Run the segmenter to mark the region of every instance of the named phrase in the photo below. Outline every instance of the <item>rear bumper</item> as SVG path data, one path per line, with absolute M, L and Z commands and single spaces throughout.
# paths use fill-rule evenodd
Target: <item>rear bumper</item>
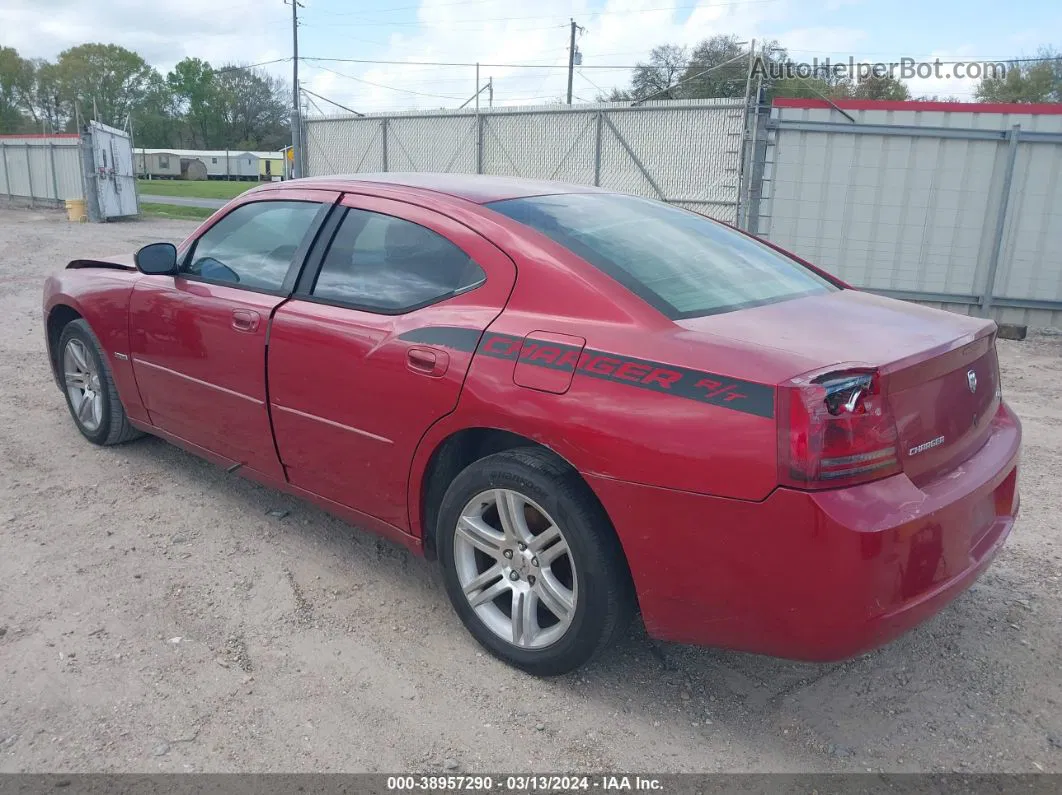
M 1017 472 L 1021 435 L 1020 421 L 1003 405 L 992 423 L 992 432 L 983 447 L 959 467 L 918 488 L 903 474 L 869 484 L 824 492 L 804 492 L 780 488 L 763 502 L 753 503 L 637 485 L 593 476 L 587 478 L 614 522 L 630 564 L 647 630 L 657 639 L 723 647 L 812 661 L 842 660 L 881 645 L 932 616 L 972 584 L 993 559 L 1011 531 L 1018 509 Z

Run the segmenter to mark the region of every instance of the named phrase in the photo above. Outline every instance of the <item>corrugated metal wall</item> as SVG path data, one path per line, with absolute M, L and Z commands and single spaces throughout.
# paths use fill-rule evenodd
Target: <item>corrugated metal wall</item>
M 11 198 L 61 202 L 67 199 L 84 199 L 80 138 L 76 135 L 57 135 L 53 136 L 0 136 L 0 196 Z
M 419 171 L 493 174 L 597 185 L 669 201 L 729 222 L 737 219 L 742 139 L 746 116 L 743 102 L 731 100 L 702 100 L 633 107 L 623 103 L 517 109 L 421 113 L 384 116 L 307 118 L 306 123 L 307 173 L 313 175 L 392 171 Z
M 778 243 L 857 286 L 965 312 L 987 311 L 998 320 L 1040 326 L 1062 326 L 1062 131 L 1062 115 L 904 110 L 848 110 L 855 123 L 833 108 L 777 107 L 773 108 L 759 217 L 750 220 L 751 231 Z

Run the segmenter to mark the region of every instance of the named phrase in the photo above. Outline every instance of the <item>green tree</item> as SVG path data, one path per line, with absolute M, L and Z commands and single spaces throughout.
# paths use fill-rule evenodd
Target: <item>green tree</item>
M 31 62 L 22 58 L 14 48 L 0 46 L 0 134 L 23 132 L 32 127 L 32 122 L 25 112 L 25 98 L 29 95 L 33 80 L 33 66 Z
M 217 88 L 217 113 L 223 125 L 225 145 L 237 148 L 277 150 L 288 141 L 290 128 L 289 89 L 285 81 L 260 70 L 237 65 L 218 68 L 214 75 Z
M 124 125 L 131 112 L 144 101 L 151 87 L 155 70 L 137 53 L 116 45 L 92 43 L 69 48 L 59 55 L 56 65 L 63 103 L 67 103 L 67 114 L 71 115 L 74 102 L 80 104 L 82 116 L 120 127 Z
M 1005 76 L 984 77 L 976 89 L 976 98 L 982 102 L 1043 103 L 1055 103 L 1062 102 L 1062 53 L 1051 48 L 1043 48 L 1039 52 L 1036 60 L 1020 62 L 1015 61 L 1008 64 Z
M 174 112 L 183 119 L 183 135 L 189 148 L 219 148 L 225 143 L 222 139 L 223 131 L 219 110 L 220 100 L 220 89 L 213 69 L 209 63 L 197 58 L 186 58 L 176 64 L 166 78 L 175 105 Z
M 732 35 L 717 35 L 703 41 L 694 48 L 681 78 L 683 82 L 679 89 L 681 96 L 685 98 L 744 98 L 749 72 L 749 47 Z
M 63 83 L 58 66 L 42 59 L 37 59 L 32 62 L 33 77 L 28 96 L 24 99 L 24 105 L 32 117 L 36 126 L 48 132 L 59 132 L 72 129 L 73 119 L 69 112 L 71 105 L 63 99 Z
M 631 102 L 634 98 L 629 89 L 622 89 L 615 87 L 607 92 L 598 92 L 595 98 L 595 102 Z
M 776 97 L 798 98 L 805 99 L 821 99 L 825 97 L 834 98 L 837 94 L 837 84 L 832 85 L 826 80 L 820 77 L 803 78 L 799 77 L 787 77 L 771 81 L 767 87 L 767 101 Z
M 132 112 L 132 127 L 134 143 L 137 147 L 165 148 L 181 146 L 181 117 L 175 106 L 174 96 L 167 81 L 156 73 L 151 76 L 144 98 Z
M 860 99 L 887 100 L 909 100 L 911 96 L 908 87 L 902 81 L 887 75 L 882 77 L 870 76 L 859 80 L 855 86 L 850 88 L 849 97 Z
M 649 98 L 655 101 L 674 99 L 682 97 L 681 87 L 676 87 L 687 67 L 688 58 L 686 49 L 675 45 L 660 45 L 652 49 L 648 63 L 638 63 L 632 76 L 630 92 L 634 99 Z
M 629 89 L 613 89 L 611 93 L 598 95 L 599 101 L 619 101 L 644 98 L 654 101 L 673 99 L 728 98 L 743 98 L 750 85 L 750 56 L 748 45 L 732 35 L 716 35 L 701 42 L 690 51 L 676 45 L 662 45 L 654 48 L 647 63 L 639 63 L 633 73 Z M 764 70 L 772 72 L 767 66 L 776 67 L 786 60 L 786 51 L 773 41 L 759 49 L 759 59 Z M 764 82 L 769 87 L 775 78 L 769 75 Z

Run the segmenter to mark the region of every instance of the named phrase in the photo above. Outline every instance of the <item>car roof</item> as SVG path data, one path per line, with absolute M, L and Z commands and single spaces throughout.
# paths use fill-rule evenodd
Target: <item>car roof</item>
M 487 175 L 417 172 L 388 172 L 312 177 L 277 183 L 273 183 L 268 187 L 281 188 L 309 187 L 345 191 L 369 183 L 408 188 L 456 197 L 478 204 L 483 204 L 500 200 L 536 196 L 575 193 L 606 192 L 599 188 L 551 181 Z

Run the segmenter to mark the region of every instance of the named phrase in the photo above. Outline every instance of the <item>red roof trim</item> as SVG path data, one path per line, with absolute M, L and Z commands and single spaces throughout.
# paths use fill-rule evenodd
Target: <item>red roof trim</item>
M 845 110 L 914 111 L 1020 114 L 1062 115 L 1062 103 L 1047 104 L 1003 103 L 974 103 L 958 102 L 840 99 L 833 102 L 838 107 Z M 777 107 L 827 109 L 832 105 L 822 99 L 788 98 L 780 97 L 773 100 L 773 106 Z
M 0 135 L 0 139 L 10 139 L 14 138 L 29 139 L 36 139 L 59 138 L 63 139 L 74 138 L 80 138 L 79 134 L 72 133 L 70 134 L 6 134 Z

